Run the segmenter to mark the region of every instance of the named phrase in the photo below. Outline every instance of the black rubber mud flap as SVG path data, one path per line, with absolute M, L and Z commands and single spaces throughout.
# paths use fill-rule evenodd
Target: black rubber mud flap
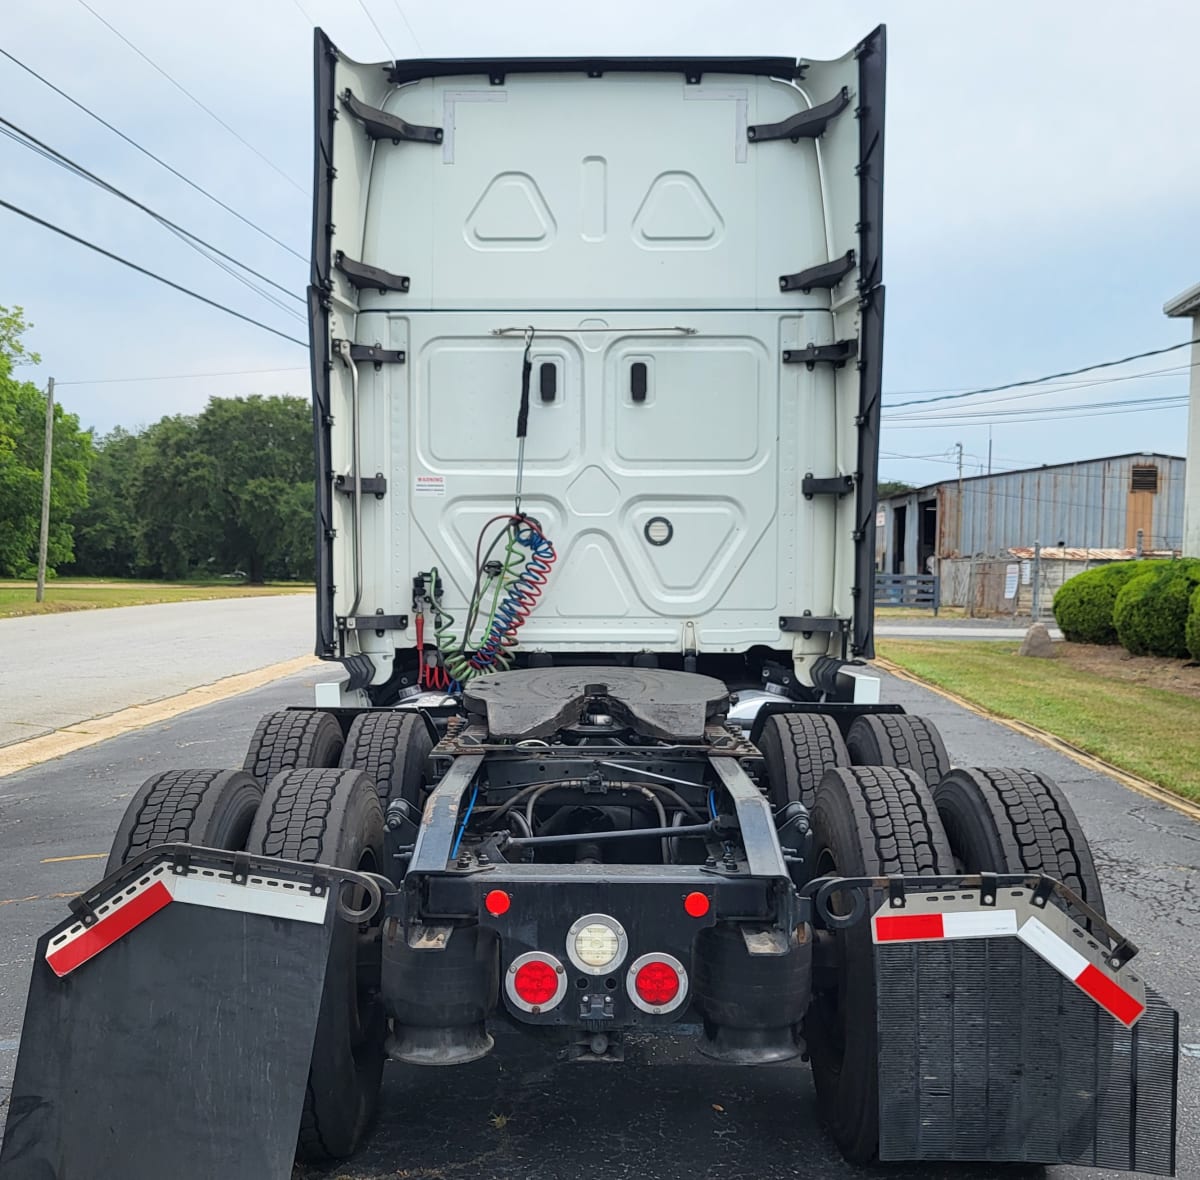
M 251 875 L 247 884 L 234 884 L 210 869 L 181 876 L 162 863 L 140 866 L 106 902 L 97 902 L 87 927 L 75 919 L 58 926 L 38 942 L 0 1161 L 1 1180 L 251 1180 L 285 1180 L 290 1177 L 335 913 L 332 889 L 316 896 L 292 882 Z
M 959 893 L 913 896 L 899 909 L 884 907 L 874 917 L 879 1058 L 880 1159 L 885 1160 L 952 1160 L 1075 1165 L 1174 1176 L 1178 1053 L 1178 1014 L 1127 964 L 1117 968 L 1085 930 L 1052 903 L 1036 908 L 1028 891 L 1001 889 L 987 908 Z

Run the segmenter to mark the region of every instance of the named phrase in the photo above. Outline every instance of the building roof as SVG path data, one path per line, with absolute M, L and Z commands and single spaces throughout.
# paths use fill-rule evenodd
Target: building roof
M 1163 311 L 1169 317 L 1178 317 L 1200 315 L 1200 282 L 1164 304 Z
M 1050 464 L 978 475 L 964 475 L 963 483 L 982 480 L 1000 479 L 1045 471 L 1049 472 L 1069 468 L 1113 462 L 1125 459 L 1159 459 L 1171 462 L 1185 463 L 1184 457 L 1152 452 L 1139 451 L 1115 455 Z M 915 487 L 911 490 L 880 498 L 880 503 L 895 499 L 901 499 L 917 493 L 931 492 L 940 486 L 957 485 L 958 481 L 957 477 L 951 477 L 929 484 Z

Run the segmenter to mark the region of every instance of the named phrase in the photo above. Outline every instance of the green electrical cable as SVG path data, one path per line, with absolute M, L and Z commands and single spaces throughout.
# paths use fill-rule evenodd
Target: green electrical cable
M 436 641 L 444 663 L 454 680 L 462 685 L 474 677 L 489 672 L 509 670 L 514 657 L 506 647 L 500 647 L 490 669 L 479 669 L 471 663 L 476 648 L 471 638 L 483 610 L 488 611 L 482 634 L 484 638 L 491 633 L 499 608 L 511 586 L 519 579 L 528 556 L 517 539 L 517 529 L 510 524 L 495 537 L 483 559 L 488 561 L 500 540 L 508 538 L 499 572 L 477 581 L 465 618 L 466 627 L 460 643 L 448 633 L 453 621 L 435 602 L 434 628 Z M 485 604 L 490 594 L 490 603 Z

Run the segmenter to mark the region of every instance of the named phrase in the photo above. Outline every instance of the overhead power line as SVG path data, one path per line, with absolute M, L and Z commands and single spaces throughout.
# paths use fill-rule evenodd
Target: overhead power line
M 1057 422 L 1096 417 L 1107 417 L 1125 414 L 1160 412 L 1165 410 L 1186 409 L 1188 400 L 1182 398 L 1171 404 L 1154 405 L 1147 407 L 1138 405 L 1123 409 L 1095 410 L 1078 411 L 1065 415 L 1050 414 L 1042 417 L 1031 417 L 1020 419 L 1021 424 L 1048 422 Z M 917 430 L 964 429 L 984 426 L 986 422 L 965 422 L 959 419 L 952 419 L 944 422 L 929 420 L 902 422 L 888 427 L 893 430 Z
M 59 386 L 98 385 L 102 384 L 152 382 L 172 380 L 192 379 L 288 372 L 308 372 L 308 366 L 281 367 L 187 373 L 177 374 L 126 377 L 95 379 L 80 379 L 55 382 Z
M 395 59 L 395 54 L 378 24 L 368 8 L 364 0 L 357 0 L 359 6 L 378 35 L 383 43 L 388 54 L 393 59 Z
M 0 115 L 0 124 L 16 133 L 3 132 L 16 142 L 36 152 L 66 170 L 92 183 L 143 212 L 173 232 L 194 248 L 201 247 L 204 256 L 215 262 L 209 251 L 300 303 L 305 303 L 301 296 L 225 252 L 146 205 L 121 189 L 85 168 L 77 162 Z M 222 269 L 291 314 L 290 309 L 223 265 Z
M 895 403 L 887 408 L 896 409 L 907 406 L 949 401 L 1012 389 L 1042 384 L 1063 378 L 1121 365 L 1137 360 L 1168 353 L 1189 347 L 1200 342 L 1200 337 L 1174 345 L 1145 351 L 1114 360 L 1100 362 L 1074 369 L 1060 372 L 1038 378 L 1022 380 L 959 392 Z
M 417 49 L 422 54 L 426 53 L 422 45 L 398 0 L 392 0 L 392 1 Z
M 276 173 L 300 192 L 307 195 L 307 190 L 298 182 L 280 168 L 168 72 L 139 48 L 84 0 L 77 1 L 120 40 L 190 100 Z
M 980 419 L 994 420 L 1015 419 L 1050 413 L 1067 415 L 1070 411 L 1085 410 L 1099 410 L 1111 407 L 1140 406 L 1147 407 L 1169 403 L 1176 404 L 1185 404 L 1188 399 L 1187 395 L 1169 395 L 1155 398 L 1127 398 L 1108 401 L 1073 403 L 1065 405 L 1012 407 L 1001 409 L 989 409 L 967 410 L 954 413 L 949 417 L 958 422 Z M 891 423 L 906 422 L 929 422 L 938 420 L 935 416 L 925 413 L 915 414 L 885 415 L 884 420 Z
M 307 349 L 308 343 L 211 299 L 94 244 L 5 200 L 0 199 L 0 206 L 97 253 L 225 313 Z
M 1015 401 L 1051 396 L 1061 392 L 1076 392 L 1109 384 L 1143 380 L 1156 376 L 1185 373 L 1200 362 L 1193 363 L 1086 381 L 1075 381 L 1050 384 L 1021 393 L 1014 393 L 990 399 L 987 403 L 978 403 L 990 406 Z M 950 390 L 910 390 L 908 394 L 948 392 L 964 392 L 960 389 Z M 885 411 L 910 403 L 885 403 L 883 407 Z M 913 411 L 917 413 L 935 414 L 941 412 L 937 408 Z
M 309 261 L 306 257 L 219 198 L 202 186 L 169 164 L 81 102 L 70 95 L 28 65 L 0 46 L 0 54 L 64 99 L 180 180 L 247 226 L 303 262 Z

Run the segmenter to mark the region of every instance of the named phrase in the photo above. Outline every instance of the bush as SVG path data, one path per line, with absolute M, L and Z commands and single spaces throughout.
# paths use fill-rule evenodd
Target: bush
M 1199 585 L 1192 595 L 1185 633 L 1186 644 L 1190 654 L 1194 660 L 1200 661 L 1200 587 Z
M 1118 593 L 1134 577 L 1162 563 L 1144 561 L 1120 561 L 1095 568 L 1072 577 L 1061 586 L 1054 598 L 1053 609 L 1057 623 L 1067 641 L 1108 645 L 1117 644 L 1118 636 L 1113 621 L 1113 612 Z
M 1120 643 L 1133 654 L 1184 659 L 1189 655 L 1186 637 L 1189 608 L 1196 589 L 1200 584 L 1200 560 L 1184 560 L 1153 564 L 1158 567 L 1131 579 L 1119 592 L 1114 608 L 1114 621 Z

